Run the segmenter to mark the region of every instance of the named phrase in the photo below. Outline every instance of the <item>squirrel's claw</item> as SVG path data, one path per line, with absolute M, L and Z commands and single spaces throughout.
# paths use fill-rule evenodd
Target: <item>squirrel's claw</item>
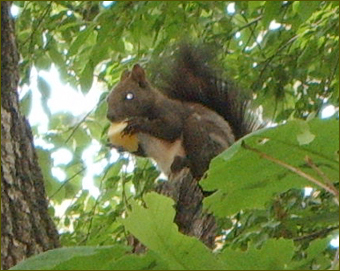
M 132 118 L 131 117 L 128 121 L 127 119 L 127 124 L 126 128 L 122 131 L 122 135 L 132 135 L 140 131 L 142 124 L 144 123 L 142 118 L 136 117 Z

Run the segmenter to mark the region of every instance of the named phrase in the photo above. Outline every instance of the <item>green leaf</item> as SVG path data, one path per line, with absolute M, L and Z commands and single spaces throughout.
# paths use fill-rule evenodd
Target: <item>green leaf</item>
M 314 240 L 310 243 L 308 248 L 306 251 L 307 258 L 306 256 L 302 261 L 289 263 L 288 268 L 288 269 L 293 270 L 308 270 L 313 263 L 318 263 L 319 259 L 317 258 L 323 257 L 322 253 L 323 254 L 325 250 L 329 247 L 329 243 L 331 239 L 330 237 L 326 238 Z M 320 270 L 324 270 L 329 268 L 329 266 L 322 266 L 318 269 Z M 322 259 L 321 262 L 323 262 Z
M 90 89 L 92 87 L 93 79 L 94 66 L 92 61 L 90 60 L 89 60 L 81 74 L 80 77 L 79 82 L 80 80 L 81 89 L 83 93 L 87 93 Z
M 285 240 L 281 239 L 277 240 L 270 239 L 265 243 L 261 249 L 256 249 L 253 245 L 246 251 L 236 251 L 229 248 L 225 249 L 224 250 L 221 256 L 225 261 L 229 270 L 280 270 L 285 269 L 286 265 L 291 259 L 294 253 L 294 245 L 292 240 Z
M 299 5 L 297 7 L 297 11 L 302 20 L 305 21 L 308 19 L 319 6 L 321 1 L 299 1 Z
M 263 23 L 265 27 L 268 27 L 271 21 L 277 19 L 279 14 L 281 13 L 282 3 L 281 1 L 266 1 L 265 4 L 265 8 L 263 18 Z
M 69 49 L 68 54 L 70 56 L 72 56 L 79 52 L 81 46 L 85 44 L 86 41 L 94 30 L 94 25 L 90 27 L 88 27 L 84 30 L 80 32 L 79 33 L 74 41 L 71 45 Z
M 131 254 L 133 255 L 127 255 L 116 261 L 108 264 L 107 267 L 108 270 L 167 270 L 169 269 L 167 264 L 158 257 L 157 254 L 153 253 L 152 251 L 148 251 L 147 254 L 141 255 Z
M 60 26 L 60 28 L 59 26 L 57 30 L 60 32 L 62 32 L 69 28 L 78 27 L 82 26 L 81 25 L 81 22 L 69 22 L 71 23 L 66 23 Z
M 309 122 L 292 121 L 278 127 L 263 129 L 245 137 L 212 161 L 208 174 L 208 178 L 201 181 L 202 188 L 208 191 L 219 190 L 204 201 L 205 206 L 219 216 L 231 215 L 242 209 L 263 208 L 265 203 L 276 193 L 280 193 L 292 188 L 302 188 L 306 186 L 317 186 L 276 163 L 260 157 L 258 153 L 243 148 L 241 142 L 279 160 L 289 164 L 319 180 L 321 176 L 305 163 L 305 157 L 308 156 L 321 171 L 334 181 L 338 179 L 339 169 L 337 152 L 339 148 L 339 139 L 338 121 L 333 119 L 325 120 L 315 119 Z M 303 132 L 308 135 L 304 139 Z
M 83 150 L 87 147 L 91 145 L 91 139 L 92 141 L 91 135 L 90 137 L 85 129 L 83 129 L 83 125 L 78 126 L 80 127 L 75 128 L 75 130 L 74 130 L 71 138 L 72 144 L 73 149 L 78 151 L 82 151 Z
M 255 11 L 264 5 L 266 1 L 248 1 L 248 8 L 250 12 L 251 13 Z
M 32 257 L 22 262 L 10 269 L 11 270 L 105 270 L 108 261 L 119 258 L 129 251 L 127 247 L 116 245 L 115 246 L 97 247 L 81 247 L 61 248 L 48 251 Z
M 103 43 L 96 43 L 92 50 L 91 61 L 96 65 L 104 60 L 108 59 L 110 51 L 108 49 L 110 46 L 112 42 L 111 40 L 108 40 Z
M 31 110 L 32 106 L 32 91 L 30 88 L 27 93 L 25 95 L 21 100 L 20 103 L 20 107 L 21 113 L 25 115 L 26 116 L 28 116 Z
M 305 211 L 300 217 L 297 217 L 293 219 L 295 223 L 302 225 L 305 224 L 311 225 L 316 224 L 325 226 L 336 225 L 339 223 L 339 212 L 337 211 L 321 213 L 314 214 L 308 215 L 308 212 Z
M 125 52 L 125 44 L 123 40 L 121 39 L 117 39 L 112 45 L 114 49 L 118 52 L 123 53 Z
M 314 140 L 315 136 L 315 135 L 310 132 L 310 128 L 307 122 L 301 122 L 300 127 L 300 131 L 302 131 L 298 134 L 297 135 L 297 141 L 298 141 L 300 145 L 305 145 L 310 143 Z
M 38 88 L 42 96 L 42 99 L 46 100 L 50 97 L 51 93 L 51 89 L 50 85 L 43 77 L 39 76 L 38 77 L 37 81 L 38 85 Z
M 64 66 L 65 64 L 65 56 L 57 50 L 58 49 L 54 47 L 52 48 L 48 51 L 48 53 L 52 61 L 58 66 Z
M 52 176 L 51 170 L 53 163 L 51 157 L 51 152 L 48 150 L 43 149 L 39 147 L 35 147 L 36 150 L 40 167 L 44 178 L 44 183 L 45 187 L 48 197 L 52 195 L 59 189 L 62 184 L 58 181 Z M 57 202 L 60 202 L 64 199 L 65 195 L 65 190 L 63 187 L 55 196 L 54 194 L 53 200 Z
M 315 39 L 310 39 L 306 47 L 303 51 L 301 55 L 299 57 L 297 63 L 299 67 L 306 67 L 307 64 L 311 62 L 309 61 L 319 55 L 317 46 L 316 41 Z
M 36 66 L 38 70 L 46 70 L 50 68 L 51 66 L 51 61 L 49 57 L 47 55 L 45 51 L 44 54 L 39 57 L 35 62 L 35 66 Z
M 131 203 L 132 209 L 127 218 L 122 221 L 123 225 L 139 240 L 168 264 L 169 269 L 186 270 L 209 270 L 224 269 L 224 264 L 218 260 L 217 256 L 213 254 L 205 245 L 195 238 L 184 235 L 178 232 L 177 226 L 173 223 L 175 212 L 173 208 L 173 200 L 155 193 L 150 193 L 145 196 L 144 201 L 145 199 L 146 209 L 139 205 L 135 201 Z

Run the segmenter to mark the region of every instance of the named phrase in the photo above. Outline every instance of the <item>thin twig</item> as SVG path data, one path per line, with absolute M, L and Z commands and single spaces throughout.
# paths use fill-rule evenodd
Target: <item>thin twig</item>
M 234 36 L 237 32 L 239 32 L 248 27 L 254 24 L 255 24 L 263 18 L 263 15 L 261 15 L 250 22 L 236 29 L 236 30 L 229 34 L 229 36 L 230 38 Z
M 300 241 L 307 240 L 311 241 L 315 239 L 322 237 L 329 235 L 327 234 L 339 228 L 338 224 L 337 226 L 333 226 L 328 228 L 325 228 L 315 232 L 313 232 L 307 235 L 299 236 L 292 239 L 295 241 Z
M 61 185 L 49 198 L 50 201 L 62 188 L 74 178 L 79 174 L 83 172 L 86 168 L 84 166 L 82 169 L 77 172 L 72 176 L 68 179 L 64 181 Z
M 101 103 L 105 101 L 106 100 L 106 96 L 104 97 L 87 113 L 86 114 L 73 129 L 71 133 L 67 138 L 65 141 L 66 144 L 72 137 L 77 130 L 80 126 L 80 125 L 86 121 L 87 117 L 101 105 Z
M 257 149 L 246 145 L 244 141 L 242 141 L 241 145 L 246 149 L 250 150 L 260 155 L 261 157 L 273 162 L 293 172 L 307 180 L 313 183 L 322 188 L 333 195 L 334 195 L 336 203 L 339 205 L 339 202 L 338 193 L 336 193 L 329 187 L 313 177 L 299 169 L 282 161 L 275 158 L 265 153 L 264 153 Z
M 87 233 L 85 237 L 79 244 L 86 244 L 86 243 L 88 240 L 91 233 L 91 230 L 93 225 L 93 221 L 97 207 L 102 196 L 103 195 L 99 195 L 96 199 L 93 207 L 91 211 L 89 226 L 88 225 Z M 102 177 L 100 183 L 99 188 L 100 192 L 102 189 L 103 181 L 106 177 L 106 176 L 110 169 L 110 166 L 109 166 Z
M 329 78 L 329 83 L 330 85 L 332 81 L 332 77 L 333 79 L 335 75 L 339 65 L 339 51 L 337 51 L 336 58 L 336 62 L 333 69 L 331 74 Z
M 249 28 L 251 35 L 250 35 L 248 40 L 242 51 L 244 53 L 247 46 L 251 38 L 253 38 L 259 49 L 259 51 L 263 58 L 265 59 L 267 58 L 263 51 L 263 49 L 261 45 L 257 40 L 257 38 L 255 34 L 254 30 L 251 26 L 250 24 Z M 243 19 L 247 21 L 245 22 L 248 22 L 246 17 L 243 13 L 242 15 Z M 256 28 L 257 20 L 256 22 L 255 26 Z
M 325 184 L 329 186 L 329 188 L 331 188 L 337 196 L 338 198 L 339 196 L 339 192 L 335 187 L 333 184 L 326 175 L 326 174 L 319 169 L 311 159 L 310 157 L 306 156 L 305 159 L 306 163 L 324 180 Z
M 30 41 L 30 48 L 32 47 L 33 39 L 33 37 L 38 30 L 43 21 L 51 9 L 52 2 L 51 0 L 45 9 L 44 12 L 40 18 L 38 18 L 37 25 L 32 31 L 30 36 L 22 43 L 22 47 L 24 47 L 27 42 Z M 34 53 L 30 51 L 32 54 Z
M 295 41 L 299 36 L 300 35 L 296 35 L 294 36 L 278 48 L 275 53 L 272 54 L 265 62 L 265 64 L 262 70 L 261 71 L 260 76 L 262 76 L 264 71 L 269 65 L 275 57 L 279 55 L 279 53 L 289 45 Z

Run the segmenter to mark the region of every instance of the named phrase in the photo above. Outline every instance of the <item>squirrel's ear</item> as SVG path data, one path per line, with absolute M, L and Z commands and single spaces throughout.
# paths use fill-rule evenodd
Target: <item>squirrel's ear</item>
M 135 64 L 132 69 L 131 75 L 132 79 L 139 83 L 140 87 L 145 87 L 147 84 L 145 72 L 143 68 L 138 64 Z
M 122 72 L 120 80 L 122 81 L 127 78 L 130 74 L 130 71 L 126 70 Z

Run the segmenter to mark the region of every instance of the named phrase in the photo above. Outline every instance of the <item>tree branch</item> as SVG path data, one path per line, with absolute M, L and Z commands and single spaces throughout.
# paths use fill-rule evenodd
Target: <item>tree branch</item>
M 305 160 L 310 167 L 323 179 L 326 185 L 328 185 L 329 188 L 333 190 L 335 196 L 339 197 L 339 192 L 333 184 L 326 175 L 326 174 L 319 169 L 311 159 L 311 158 L 307 156 L 306 155 Z
M 318 231 L 314 232 L 311 233 L 306 235 L 300 236 L 293 238 L 294 241 L 300 241 L 307 240 L 311 241 L 321 237 L 327 236 L 326 235 L 334 230 L 338 229 L 338 225 L 336 226 L 334 226 L 327 228 L 322 229 Z

